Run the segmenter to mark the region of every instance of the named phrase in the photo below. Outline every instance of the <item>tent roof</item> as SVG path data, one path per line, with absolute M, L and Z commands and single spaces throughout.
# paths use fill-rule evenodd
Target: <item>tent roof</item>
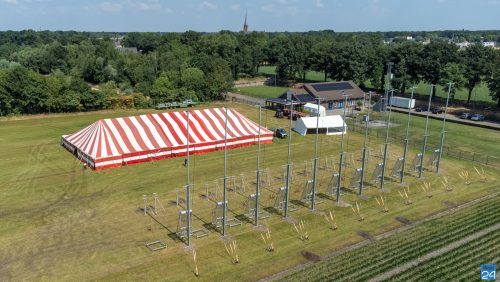
M 332 116 L 327 116 L 319 117 L 319 127 L 320 128 L 344 127 L 344 122 L 341 116 L 339 115 L 330 115 Z M 305 126 L 305 127 L 309 129 L 312 128 L 316 128 L 317 123 L 317 119 L 318 117 L 303 117 L 296 121 L 298 122 L 302 122 Z
M 186 151 L 188 136 L 191 152 L 205 152 L 219 149 L 224 144 L 225 122 L 225 108 L 212 108 L 211 109 L 193 110 L 189 111 L 189 137 L 187 133 L 187 112 L 168 112 L 110 119 L 101 119 L 81 130 L 72 134 L 62 136 L 62 142 L 64 146 L 73 151 L 77 149 L 79 154 L 82 154 L 82 159 L 87 159 L 95 163 L 99 160 L 121 160 L 127 157 L 139 158 L 143 155 L 154 155 L 159 153 L 174 152 L 169 155 Z M 233 109 L 228 109 L 227 137 L 229 146 L 242 146 L 254 144 L 258 135 L 259 126 Z M 266 137 L 265 141 L 272 140 L 273 132 L 261 126 L 261 136 Z
M 314 109 L 316 112 L 318 108 L 318 105 L 317 104 L 307 103 L 304 106 L 304 108 Z M 320 111 L 324 111 L 327 109 L 323 106 L 321 105 L 319 106 L 320 110 Z

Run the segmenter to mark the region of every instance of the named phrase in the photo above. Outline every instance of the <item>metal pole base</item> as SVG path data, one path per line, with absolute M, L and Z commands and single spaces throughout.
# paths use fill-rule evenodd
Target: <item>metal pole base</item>
M 288 217 L 284 217 L 283 219 L 286 223 L 291 224 L 298 224 L 298 220 L 289 216 Z
M 351 204 L 348 203 L 341 200 L 339 202 L 338 200 L 335 204 L 335 206 L 345 208 L 351 207 Z
M 251 228 L 255 231 L 257 231 L 262 232 L 267 231 L 267 226 L 265 225 L 259 224 L 261 225 L 256 225 Z
M 383 188 L 378 190 L 380 191 L 378 192 L 383 193 L 390 193 L 390 189 L 386 188 Z
M 365 194 L 362 195 L 360 195 L 359 198 L 363 200 L 369 200 L 373 198 Z

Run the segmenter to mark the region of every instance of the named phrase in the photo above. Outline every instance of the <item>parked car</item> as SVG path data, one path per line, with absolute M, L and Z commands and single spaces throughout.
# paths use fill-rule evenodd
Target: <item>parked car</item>
M 477 121 L 481 121 L 485 119 L 484 115 L 480 114 L 472 114 L 471 119 L 472 120 Z
M 425 107 L 416 107 L 415 110 L 417 112 L 426 112 L 427 110 L 427 108 Z
M 281 139 L 286 138 L 287 138 L 288 135 L 286 130 L 283 128 L 279 128 L 274 131 L 274 136 L 276 136 L 276 137 Z
M 471 119 L 471 114 L 469 113 L 464 112 L 464 114 L 463 112 L 460 116 L 460 119 Z
M 433 114 L 440 114 L 444 112 L 441 108 L 432 108 L 431 111 Z

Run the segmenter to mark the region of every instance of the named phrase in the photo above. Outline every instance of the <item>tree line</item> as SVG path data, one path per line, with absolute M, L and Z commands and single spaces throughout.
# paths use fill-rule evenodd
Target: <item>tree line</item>
M 491 95 L 500 102 L 499 51 L 476 44 L 461 50 L 447 36 L 454 33 L 411 33 L 430 40 L 430 44 L 406 40 L 384 45 L 384 39 L 399 33 L 337 33 L 330 30 L 299 33 L 230 32 L 204 33 L 189 31 L 182 33 L 103 33 L 32 31 L 0 31 L 0 115 L 54 112 L 86 111 L 121 106 L 149 107 L 157 103 L 187 99 L 210 101 L 222 98 L 223 93 L 231 89 L 234 80 L 257 76 L 261 65 L 275 65 L 279 80 L 304 79 L 307 72 L 311 70 L 322 72 L 325 79 L 352 80 L 363 87 L 369 82 L 371 87 L 383 90 L 388 62 L 393 62 L 394 79 L 391 84 L 403 93 L 411 84 L 423 81 L 432 84 L 445 86 L 449 81 L 455 82 L 454 89 L 466 88 L 469 92 L 469 102 L 474 88 L 482 82 L 488 83 Z M 464 32 L 460 35 L 476 41 L 480 38 L 498 38 L 499 32 Z M 125 47 L 133 47 L 139 50 L 115 48 L 118 41 Z

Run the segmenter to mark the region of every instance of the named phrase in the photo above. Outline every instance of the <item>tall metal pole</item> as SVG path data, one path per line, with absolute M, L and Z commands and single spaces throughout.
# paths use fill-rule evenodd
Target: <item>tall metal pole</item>
M 422 150 L 420 163 L 419 168 L 419 176 L 417 177 L 421 178 L 422 177 L 423 169 L 423 162 L 425 154 L 427 144 L 428 134 L 428 130 L 429 114 L 431 105 L 431 101 L 432 97 L 433 89 L 435 86 L 436 85 L 431 85 L 431 91 L 429 95 L 428 105 L 427 110 L 426 118 L 426 122 L 424 134 L 424 138 Z
M 225 111 L 225 124 L 224 145 L 224 168 L 223 189 L 223 208 L 224 206 L 223 213 L 223 234 L 221 235 L 225 236 L 226 235 L 227 213 L 227 136 L 228 114 L 228 109 L 226 106 Z
M 259 103 L 258 108 L 259 106 L 259 118 L 258 139 L 258 144 L 257 165 L 256 179 L 255 210 L 255 225 L 258 226 L 259 222 L 259 207 L 260 187 L 260 171 L 261 141 L 261 111 L 262 107 Z
M 285 196 L 284 217 L 286 218 L 288 217 L 289 203 L 289 194 L 291 175 L 292 171 L 291 170 L 291 149 L 292 131 L 293 109 L 293 100 L 291 94 L 291 92 L 287 92 L 287 100 L 290 104 L 289 124 L 288 145 L 288 151 L 287 170 L 285 188 Z
M 389 110 L 386 127 L 386 134 L 384 146 L 384 153 L 382 169 L 380 183 L 380 187 L 381 191 L 383 189 L 385 174 L 385 170 L 387 162 L 388 145 L 389 133 L 390 123 L 391 117 L 392 107 L 390 107 Z M 391 99 L 392 100 L 394 92 L 394 88 L 390 91 L 391 93 L 390 98 L 387 102 L 388 105 Z
M 404 148 L 402 165 L 400 175 L 400 183 L 403 183 L 405 174 L 405 168 L 407 155 L 409 139 L 408 139 L 410 123 L 411 115 L 411 104 L 413 100 L 414 93 L 415 87 L 413 84 L 411 88 L 410 104 L 408 108 L 407 123 L 405 135 L 404 144 Z
M 189 132 L 190 134 L 189 119 L 190 114 L 188 110 L 186 113 L 187 127 L 186 125 L 187 131 L 186 137 L 187 139 L 187 153 L 186 151 L 187 156 L 186 169 L 187 169 L 186 190 L 186 202 L 187 209 L 186 213 L 187 221 L 187 242 L 188 246 L 191 246 L 191 219 L 190 198 L 190 151 Z
M 368 129 L 370 117 L 370 113 L 371 99 L 372 92 L 371 91 L 367 94 L 369 95 L 368 108 L 367 115 L 363 117 L 365 117 L 365 131 L 363 147 L 362 160 L 362 167 L 360 181 L 359 196 L 360 194 L 361 197 L 364 186 L 365 167 L 366 157 L 366 146 L 368 134 Z
M 317 118 L 316 131 L 315 148 L 314 152 L 313 169 L 313 183 L 312 192 L 311 205 L 311 209 L 313 212 L 315 208 L 316 188 L 317 168 L 317 162 L 318 158 L 317 154 L 318 150 L 319 127 L 320 107 L 320 102 L 321 98 L 317 96 Z
M 445 107 L 443 119 L 443 123 L 442 127 L 441 138 L 440 144 L 439 153 L 436 165 L 436 173 L 439 173 L 440 163 L 442 156 L 443 147 L 445 138 L 445 129 L 446 117 L 448 106 L 450 95 L 451 94 L 452 82 L 449 82 L 448 85 L 449 85 L 448 90 L 448 92 Z
M 388 99 L 389 94 L 389 90 L 391 87 L 391 76 L 393 63 L 392 62 L 388 62 L 387 65 L 387 71 L 386 84 L 384 96 L 383 110 L 384 112 L 387 111 Z
M 350 94 L 346 94 L 345 91 L 342 91 L 342 95 L 344 98 L 344 109 L 343 124 L 343 128 L 341 136 L 340 158 L 339 165 L 339 178 L 337 183 L 336 200 L 337 203 L 340 203 L 340 193 L 342 177 L 343 161 L 344 152 L 343 151 L 344 136 L 346 129 L 346 113 L 347 99 Z

